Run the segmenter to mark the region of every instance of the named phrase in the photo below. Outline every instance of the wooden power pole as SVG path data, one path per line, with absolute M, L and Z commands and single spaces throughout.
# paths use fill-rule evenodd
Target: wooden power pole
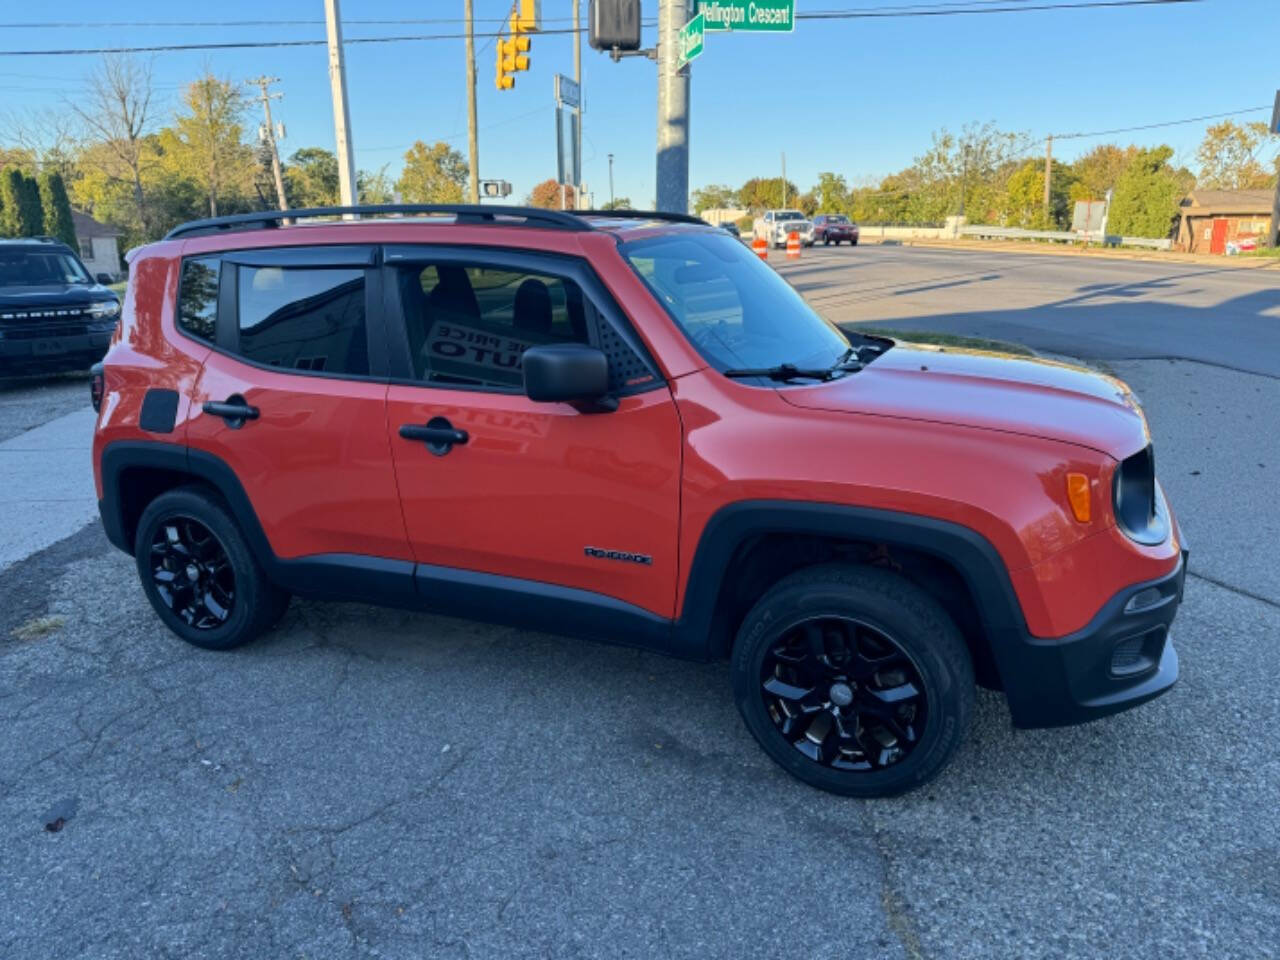
M 1051 194 L 1052 156 L 1053 135 L 1049 134 L 1046 139 L 1046 148 L 1044 182 L 1044 194 L 1043 201 L 1046 218 L 1050 215 Z
M 473 0 L 464 0 L 466 75 L 468 106 L 469 187 L 468 188 L 468 203 L 479 204 L 478 147 L 476 90 L 476 72 L 474 38 Z
M 282 173 L 282 169 L 276 139 L 276 133 L 270 108 L 270 100 L 283 98 L 283 92 L 272 93 L 269 89 L 270 85 L 279 82 L 279 78 L 263 75 L 245 82 L 251 86 L 257 86 L 261 89 L 260 99 L 263 105 L 265 122 L 265 142 L 269 145 L 279 210 L 288 210 Z

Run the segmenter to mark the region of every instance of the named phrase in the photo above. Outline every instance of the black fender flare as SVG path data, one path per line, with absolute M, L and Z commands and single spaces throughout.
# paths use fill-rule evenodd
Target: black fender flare
M 709 520 L 699 540 L 689 571 L 683 605 L 675 622 L 673 646 L 687 650 L 689 656 L 712 659 L 723 656 L 728 651 L 714 648 L 716 606 L 728 567 L 739 547 L 751 538 L 764 534 L 794 534 L 900 546 L 939 558 L 956 569 L 970 590 L 1002 676 L 1016 658 L 1016 645 L 1027 635 L 1026 621 L 1003 559 L 989 540 L 969 527 L 931 517 L 890 510 L 833 504 L 774 500 L 755 500 L 736 502 L 719 509 Z

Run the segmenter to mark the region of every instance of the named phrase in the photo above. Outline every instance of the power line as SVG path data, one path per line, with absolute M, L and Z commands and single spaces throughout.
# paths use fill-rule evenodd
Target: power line
M 1176 120 L 1082 133 L 1052 134 L 1054 140 L 1084 138 L 1147 130 L 1184 124 L 1193 123 L 1274 109 L 1272 105 L 1268 105 L 1242 109 Z
M 1054 10 L 1160 6 L 1203 2 L 1203 0 L 1077 0 L 1071 2 L 1034 3 L 1003 0 L 1004 5 L 975 6 L 988 0 L 972 0 L 973 6 L 957 6 L 953 3 L 824 11 L 797 14 L 795 19 L 816 20 L 843 20 L 950 16 L 1001 13 L 1025 13 Z M 306 47 L 326 45 L 323 39 L 236 41 L 81 48 L 0 50 L 0 56 L 59 56 L 175 52 L 202 50 Z M 346 45 L 465 39 L 465 33 L 436 33 L 345 38 Z M 584 32 L 568 27 L 539 30 L 541 35 L 565 35 Z M 282 25 L 259 20 L 255 25 Z

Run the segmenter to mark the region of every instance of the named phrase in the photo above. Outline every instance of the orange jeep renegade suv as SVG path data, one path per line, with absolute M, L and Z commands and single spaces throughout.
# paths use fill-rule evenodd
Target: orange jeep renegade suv
M 1129 708 L 1169 690 L 1179 670 L 1168 632 L 1182 593 L 1185 551 L 1157 480 L 1145 417 L 1123 383 L 1062 364 L 920 347 L 841 331 L 816 315 L 786 282 L 735 239 L 691 217 L 652 213 L 562 213 L 517 207 L 397 207 L 259 213 L 190 223 L 134 253 L 121 322 L 96 380 L 95 474 L 103 524 L 111 542 L 135 557 L 143 587 L 160 620 L 189 643 L 220 650 L 246 643 L 281 619 L 292 595 L 398 605 L 629 644 L 693 659 L 729 658 L 735 703 L 762 748 L 790 773 L 819 788 L 863 797 L 906 791 L 935 777 L 965 735 L 978 683 L 1004 691 L 1016 726 L 1069 725 Z

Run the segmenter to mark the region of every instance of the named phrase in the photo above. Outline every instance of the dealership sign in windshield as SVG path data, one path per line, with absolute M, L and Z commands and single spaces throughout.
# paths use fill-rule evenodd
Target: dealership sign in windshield
M 540 337 L 527 331 L 519 331 L 519 337 L 513 337 L 510 324 L 488 324 L 482 320 L 466 323 L 440 321 L 433 325 L 426 345 L 433 379 L 457 379 L 484 385 L 523 386 L 521 356 L 531 346 L 559 341 L 553 337 Z

